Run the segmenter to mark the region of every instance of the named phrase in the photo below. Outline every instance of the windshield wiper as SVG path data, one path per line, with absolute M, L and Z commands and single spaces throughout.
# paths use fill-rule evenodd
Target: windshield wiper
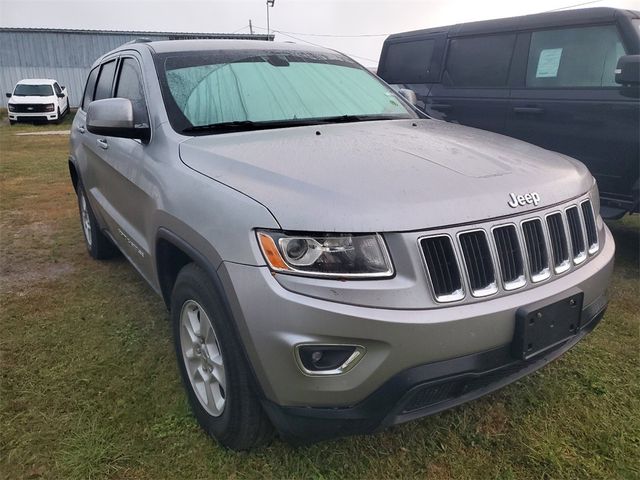
M 215 131 L 216 130 L 242 130 L 255 128 L 256 124 L 255 122 L 247 120 L 243 121 L 233 121 L 202 125 L 197 125 L 189 127 L 183 129 L 183 132 Z
M 406 119 L 411 117 L 400 116 L 396 115 L 372 114 L 368 114 L 366 115 L 344 115 L 324 117 L 316 118 L 319 123 L 345 123 L 366 121 L 383 120 Z

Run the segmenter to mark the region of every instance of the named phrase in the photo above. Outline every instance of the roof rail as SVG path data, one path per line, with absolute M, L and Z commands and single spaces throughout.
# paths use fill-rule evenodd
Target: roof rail
M 154 41 L 148 38 L 137 38 L 125 43 L 124 45 L 142 43 L 148 43 Z

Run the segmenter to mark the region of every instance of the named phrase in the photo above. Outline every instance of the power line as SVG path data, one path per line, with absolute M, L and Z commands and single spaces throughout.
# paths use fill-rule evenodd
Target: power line
M 318 34 L 310 33 L 294 32 L 279 30 L 272 29 L 272 31 L 278 31 L 279 33 L 286 34 L 307 36 L 320 37 L 350 38 L 369 37 L 374 37 L 389 36 L 391 33 L 375 34 L 356 34 L 350 35 L 328 34 Z M 260 28 L 259 26 L 255 28 Z M 263 30 L 267 29 L 262 28 Z
M 595 3 L 599 3 L 603 0 L 595 0 L 587 2 L 571 5 L 570 5 L 554 9 L 545 11 L 545 13 L 547 12 L 551 12 L 563 10 L 571 8 L 576 7 L 593 4 Z
M 249 25 L 244 25 L 244 26 L 230 33 L 233 34 L 237 33 L 249 27 Z
M 329 48 L 329 47 L 302 39 L 285 32 L 281 31 L 282 30 L 271 29 L 272 32 L 280 33 L 286 37 L 314 46 L 322 48 Z M 342 52 L 352 57 L 376 63 L 379 61 L 372 59 L 347 52 Z M 262 30 L 266 30 L 265 28 L 254 25 L 254 27 Z

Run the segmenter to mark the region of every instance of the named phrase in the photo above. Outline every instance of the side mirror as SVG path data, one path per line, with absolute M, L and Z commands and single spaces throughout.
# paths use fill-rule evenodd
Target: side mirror
M 99 135 L 126 138 L 139 139 L 146 142 L 150 137 L 150 129 L 147 124 L 137 125 L 134 122 L 134 116 L 132 103 L 129 99 L 121 98 L 108 98 L 110 99 L 97 100 L 90 103 L 87 109 L 86 122 L 87 131 Z
M 399 90 L 398 88 L 398 93 L 408 102 L 412 105 L 414 106 L 416 105 L 418 101 L 416 93 L 413 90 L 405 88 L 400 88 Z
M 632 86 L 633 85 L 640 85 L 640 55 L 626 55 L 619 58 L 615 72 L 615 82 L 622 85 Z
M 64 90 L 62 91 L 66 90 L 66 87 L 64 86 L 59 87 L 62 89 L 60 90 Z
M 55 95 L 59 98 L 64 98 L 65 94 L 63 93 L 59 93 Z
M 6 93 L 6 97 L 9 98 L 13 97 L 12 96 L 12 93 L 8 93 L 10 92 Z

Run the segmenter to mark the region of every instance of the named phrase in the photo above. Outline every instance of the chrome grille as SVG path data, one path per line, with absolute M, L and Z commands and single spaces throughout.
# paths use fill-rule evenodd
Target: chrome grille
M 531 279 L 534 282 L 538 282 L 549 277 L 550 273 L 548 255 L 545 237 L 540 219 L 533 219 L 522 223 L 522 229 L 523 231 Z
M 524 266 L 521 248 L 519 242 L 517 231 L 515 225 L 506 225 L 494 229 L 493 233 L 501 275 L 506 290 L 511 290 L 519 287 L 525 285 Z
M 420 242 L 434 294 L 436 300 L 444 302 L 458 300 L 464 297 L 461 275 L 453 248 L 452 242 L 449 236 L 443 235 L 426 238 Z
M 555 213 L 547 216 L 547 225 L 549 233 L 552 257 L 553 257 L 553 265 L 556 273 L 561 273 L 569 269 L 570 263 L 568 241 L 563 219 L 561 213 Z
M 486 235 L 483 230 L 477 230 L 460 234 L 459 239 L 464 262 L 471 290 L 474 296 L 485 296 L 497 292 L 497 287 L 492 257 Z
M 586 251 L 584 234 L 579 212 L 577 206 L 572 206 L 566 210 L 566 213 L 569 230 L 569 234 L 572 246 L 573 259 L 575 264 L 579 264 L 586 259 Z
M 587 200 L 581 203 L 582 212 L 585 224 L 586 230 L 586 234 L 588 249 L 589 253 L 593 253 L 598 250 L 598 244 L 597 231 L 591 201 Z
M 450 302 L 462 300 L 468 292 L 475 297 L 493 295 L 501 290 L 508 291 L 523 287 L 528 284 L 544 281 L 554 274 L 559 275 L 583 262 L 587 257 L 596 253 L 599 247 L 597 226 L 592 204 L 588 199 L 570 206 L 563 211 L 553 210 L 548 214 L 524 216 L 521 223 L 495 224 L 469 230 L 462 230 L 452 233 L 437 233 L 423 237 L 419 241 L 434 296 L 437 302 Z

